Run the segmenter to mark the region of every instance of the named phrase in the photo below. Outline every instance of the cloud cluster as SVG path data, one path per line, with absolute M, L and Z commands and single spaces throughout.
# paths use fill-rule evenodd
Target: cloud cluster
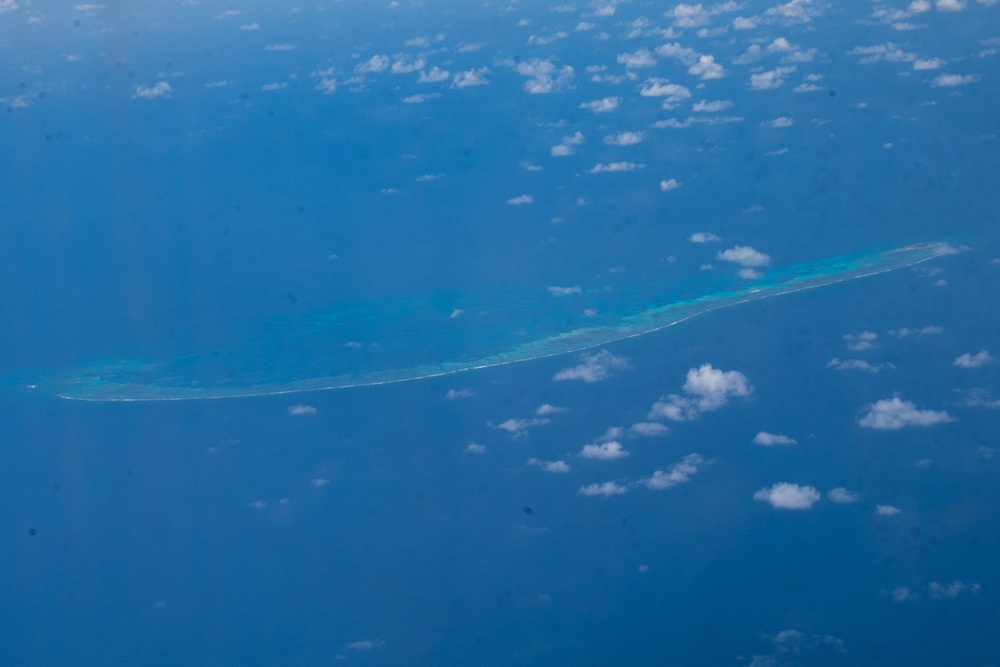
M 662 398 L 653 405 L 647 419 L 669 419 L 675 421 L 688 421 L 696 418 L 702 413 L 715 410 L 727 404 L 730 397 L 744 397 L 752 394 L 753 388 L 746 376 L 737 371 L 722 371 L 707 363 L 697 368 L 693 368 L 688 371 L 683 391 L 688 395 L 684 396 L 673 394 Z
M 996 360 L 984 349 L 975 354 L 966 353 L 955 359 L 953 366 L 970 369 L 979 368 Z
M 821 497 L 819 492 L 815 487 L 782 482 L 761 489 L 754 493 L 753 500 L 768 502 L 774 509 L 799 510 L 809 510 Z
M 585 353 L 580 356 L 582 362 L 576 366 L 561 370 L 554 375 L 553 379 L 557 381 L 580 380 L 587 383 L 592 383 L 606 379 L 611 376 L 613 371 L 622 370 L 628 370 L 631 366 L 630 362 L 624 357 L 618 356 L 606 350 L 601 350 L 595 353 Z
M 901 400 L 897 395 L 892 398 L 880 400 L 869 406 L 867 414 L 858 421 L 861 426 L 880 430 L 897 430 L 907 426 L 929 426 L 954 421 L 946 411 L 918 410 L 913 402 Z
M 643 481 L 647 488 L 654 490 L 665 490 L 677 485 L 690 481 L 692 475 L 696 474 L 699 470 L 710 463 L 697 453 L 693 453 L 686 456 L 667 470 L 657 470 L 648 478 Z
M 770 256 L 764 253 L 760 252 L 749 246 L 737 246 L 720 252 L 716 255 L 719 260 L 735 263 L 745 267 L 761 267 L 770 264 Z

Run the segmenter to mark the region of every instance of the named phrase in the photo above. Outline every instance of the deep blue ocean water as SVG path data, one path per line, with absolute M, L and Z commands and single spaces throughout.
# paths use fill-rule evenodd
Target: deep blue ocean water
M 209 2 L 49 6 L 0 0 L 0 665 L 990 665 L 1000 663 L 1000 4 L 978 1 L 673 3 L 323 3 L 306 6 Z M 51 392 L 50 380 L 139 357 L 174 359 L 178 346 L 211 356 L 219 341 L 268 333 L 240 362 L 294 374 L 312 368 L 295 343 L 347 304 L 376 318 L 331 336 L 331 345 L 358 352 L 358 365 L 390 348 L 403 367 L 448 361 L 449 348 L 568 330 L 622 304 L 617 295 L 681 295 L 729 282 L 767 281 L 769 269 L 935 241 L 954 251 L 913 267 L 721 309 L 666 329 L 586 351 L 391 385 L 233 399 L 151 402 L 70 401 Z M 434 320 L 408 330 L 383 305 L 440 302 L 440 336 Z M 503 302 L 503 318 L 482 320 L 467 303 Z

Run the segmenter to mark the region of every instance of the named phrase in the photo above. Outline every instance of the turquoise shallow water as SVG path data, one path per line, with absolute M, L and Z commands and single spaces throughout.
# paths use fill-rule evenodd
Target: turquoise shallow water
M 233 398 L 344 388 L 414 380 L 574 352 L 658 330 L 717 309 L 904 268 L 954 251 L 945 243 L 923 243 L 890 250 L 846 255 L 773 269 L 756 281 L 724 284 L 720 282 L 691 286 L 651 299 L 647 288 L 586 290 L 575 288 L 563 296 L 486 298 L 448 296 L 408 301 L 396 300 L 345 307 L 292 320 L 276 319 L 200 344 L 173 342 L 138 356 L 87 363 L 68 370 L 26 377 L 21 384 L 35 392 L 53 393 L 64 398 L 97 401 L 140 401 Z

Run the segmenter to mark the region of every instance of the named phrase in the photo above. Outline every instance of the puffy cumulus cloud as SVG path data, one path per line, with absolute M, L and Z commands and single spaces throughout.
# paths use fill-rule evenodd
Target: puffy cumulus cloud
M 414 59 L 408 56 L 396 56 L 396 57 L 390 68 L 391 73 L 396 74 L 404 74 L 413 72 L 423 70 L 426 64 L 425 60 L 421 58 Z
M 566 462 L 561 460 L 551 461 L 546 461 L 535 458 L 530 458 L 527 462 L 528 465 L 538 467 L 546 472 L 553 473 L 566 473 L 572 469 Z
M 588 383 L 604 380 L 611 377 L 613 371 L 624 370 L 631 368 L 630 362 L 624 357 L 615 355 L 607 350 L 601 350 L 595 353 L 585 353 L 580 356 L 582 362 L 576 366 L 561 370 L 554 375 L 553 379 L 557 381 L 578 380 Z
M 928 592 L 931 598 L 936 599 L 953 599 L 964 593 L 974 595 L 978 593 L 981 589 L 981 585 L 977 583 L 958 580 L 948 584 L 944 584 L 936 581 L 932 582 L 928 585 Z
M 629 69 L 655 66 L 657 61 L 648 49 L 643 49 L 629 53 L 623 53 L 617 57 L 617 62 L 624 65 Z
M 898 63 L 911 63 L 917 60 L 917 55 L 911 52 L 905 51 L 897 45 L 891 42 L 885 44 L 862 47 L 856 47 L 847 53 L 848 55 L 859 56 L 859 62 L 863 64 L 871 64 L 883 61 Z
M 554 92 L 559 92 L 569 89 L 575 79 L 575 71 L 571 66 L 557 67 L 551 60 L 535 59 L 517 62 L 513 64 L 514 71 L 523 76 L 529 77 L 528 81 L 523 85 L 523 89 L 530 94 L 546 94 Z
M 878 504 L 876 507 L 876 514 L 882 516 L 892 516 L 900 514 L 902 510 L 892 505 L 888 505 Z
M 666 470 L 657 470 L 649 477 L 642 481 L 650 490 L 665 490 L 690 481 L 691 476 L 710 463 L 697 453 L 693 453 L 686 456 L 680 461 Z
M 512 418 L 496 425 L 495 428 L 508 432 L 513 438 L 523 438 L 527 436 L 527 430 L 532 427 L 543 425 L 550 423 L 549 418 L 516 419 Z
M 488 448 L 484 445 L 476 443 L 471 443 L 463 450 L 468 453 L 477 454 L 485 454 Z
M 743 397 L 751 395 L 753 389 L 746 376 L 737 371 L 722 371 L 707 363 L 689 370 L 683 390 L 688 396 L 682 396 L 673 394 L 662 398 L 653 405 L 647 418 L 651 420 L 664 419 L 675 421 L 685 421 L 697 418 L 701 413 L 715 410 L 727 404 L 730 397 Z
M 865 331 L 857 334 L 847 333 L 842 336 L 846 346 L 849 350 L 856 351 L 863 351 L 873 349 L 879 346 L 876 344 L 877 334 L 870 331 Z
M 966 3 L 962 0 L 936 0 L 935 6 L 939 11 L 946 12 L 956 12 L 961 11 L 966 8 Z
M 794 125 L 794 119 L 787 117 L 778 117 L 768 121 L 761 122 L 760 126 L 764 128 L 780 129 L 790 127 Z
M 764 253 L 760 252 L 749 246 L 741 246 L 737 245 L 730 249 L 721 251 L 716 255 L 719 260 L 735 263 L 745 267 L 759 267 L 769 265 L 771 257 Z
M 778 88 L 783 85 L 785 78 L 796 70 L 796 66 L 784 66 L 773 69 L 751 75 L 749 85 L 752 90 L 769 90 Z
M 638 132 L 627 131 L 612 135 L 604 136 L 603 143 L 608 145 L 621 146 L 628 146 L 640 143 L 644 140 L 644 133 Z
M 901 400 L 898 396 L 892 398 L 880 400 L 868 406 L 868 413 L 859 420 L 859 424 L 864 427 L 882 430 L 897 430 L 907 426 L 929 426 L 954 421 L 946 411 L 918 410 L 913 402 Z
M 858 495 L 855 493 L 850 491 L 844 487 L 838 487 L 827 491 L 827 498 L 834 503 L 843 504 L 848 504 L 858 502 Z
M 531 195 L 525 194 L 519 196 L 508 199 L 507 202 L 508 205 L 524 205 L 534 203 L 534 199 Z
M 753 494 L 753 500 L 768 502 L 774 509 L 797 510 L 807 510 L 820 500 L 820 493 L 815 487 L 782 482 L 769 487 L 762 488 Z
M 132 96 L 133 99 L 145 99 L 149 100 L 161 97 L 169 97 L 172 92 L 170 85 L 164 81 L 160 81 L 150 87 L 139 85 L 136 87 Z
M 358 64 L 354 68 L 354 74 L 380 73 L 389 68 L 390 60 L 387 55 L 376 54 L 367 60 Z
M 558 414 L 566 411 L 566 408 L 556 406 L 551 404 L 545 403 L 538 407 L 535 412 L 537 416 L 545 416 L 554 414 Z
M 832 368 L 843 371 L 850 370 L 858 370 L 872 373 L 876 373 L 882 370 L 896 368 L 893 364 L 886 362 L 874 364 L 862 359 L 847 359 L 843 360 L 835 358 L 826 364 L 826 368 Z
M 601 483 L 594 483 L 583 486 L 577 491 L 579 495 L 591 497 L 600 496 L 607 497 L 624 494 L 628 491 L 627 487 L 620 485 L 612 481 Z
M 719 63 L 717 63 L 712 55 L 701 54 L 696 62 L 689 66 L 688 73 L 704 80 L 718 79 L 725 76 L 725 68 Z
M 631 425 L 628 430 L 629 437 L 653 437 L 665 435 L 670 430 L 666 426 L 658 422 L 638 422 Z
M 569 36 L 567 32 L 563 31 L 558 31 L 546 36 L 531 34 L 526 42 L 531 45 L 550 45 Z
M 901 586 L 895 588 L 889 593 L 894 603 L 899 603 L 918 600 L 919 596 L 908 587 Z
M 931 85 L 935 87 L 954 87 L 971 84 L 979 80 L 979 75 L 973 74 L 966 75 L 948 74 L 942 74 L 931 80 Z
M 479 86 L 488 85 L 489 81 L 486 77 L 489 73 L 489 69 L 485 67 L 477 69 L 471 69 L 455 74 L 450 87 L 460 89 Z
M 689 236 L 688 240 L 693 243 L 702 244 L 716 242 L 720 242 L 722 238 L 710 232 L 698 232 Z
M 967 353 L 963 354 L 954 360 L 953 365 L 957 367 L 966 368 L 979 368 L 996 360 L 984 349 L 975 354 Z
M 660 181 L 660 192 L 669 192 L 680 188 L 682 184 L 674 178 L 669 179 Z
M 770 447 L 777 445 L 793 445 L 798 444 L 796 440 L 790 437 L 780 434 L 773 434 L 765 431 L 761 431 L 753 438 L 752 443 L 763 446 Z
M 929 58 L 927 59 L 917 59 L 914 61 L 912 66 L 914 70 L 920 71 L 925 70 L 934 70 L 943 67 L 947 62 L 939 58 Z
M 287 412 L 289 416 L 312 416 L 317 414 L 317 410 L 314 406 L 308 405 L 292 405 L 287 408 Z
M 821 13 L 823 5 L 822 0 L 789 0 L 791 1 L 769 8 L 763 15 L 767 18 L 777 20 L 785 25 L 789 25 L 810 22 Z
M 607 164 L 599 163 L 597 164 L 588 171 L 593 174 L 601 173 L 606 173 L 625 172 L 632 171 L 644 168 L 646 166 L 640 163 L 626 162 L 616 162 Z
M 691 97 L 691 93 L 689 89 L 679 84 L 671 83 L 667 79 L 650 78 L 640 89 L 640 95 L 644 97 L 655 97 L 664 98 L 664 103 L 665 108 L 672 108 L 682 101 Z
M 965 404 L 970 407 L 982 407 L 996 409 L 1000 409 L 1000 399 L 993 399 L 988 391 L 980 389 L 971 391 L 966 399 Z
M 605 113 L 615 111 L 619 106 L 621 98 L 617 97 L 608 97 L 580 104 L 579 108 L 588 110 L 597 113 Z
M 421 71 L 418 78 L 418 83 L 440 83 L 449 80 L 451 76 L 450 72 L 442 69 L 436 66 L 432 66 L 429 70 Z
M 758 280 L 763 277 L 763 273 L 754 269 L 746 268 L 741 268 L 737 273 L 738 277 L 744 280 Z
M 716 100 L 712 101 L 702 100 L 692 105 L 692 112 L 718 113 L 732 107 L 733 103 L 728 100 Z
M 625 450 L 620 442 L 616 441 L 610 441 L 598 444 L 588 444 L 583 446 L 580 453 L 581 457 L 590 459 L 607 460 L 615 460 L 629 456 L 629 452 Z
M 902 328 L 889 330 L 889 335 L 895 338 L 922 337 L 932 335 L 938 335 L 944 330 L 938 326 L 926 326 L 921 328 Z

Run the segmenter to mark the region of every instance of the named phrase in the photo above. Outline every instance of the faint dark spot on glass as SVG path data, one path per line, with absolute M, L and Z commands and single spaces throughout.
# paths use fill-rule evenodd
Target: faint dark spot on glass
M 830 89 L 828 92 L 828 94 L 831 98 L 836 96 L 836 90 L 834 89 Z
M 53 489 L 57 492 L 61 490 L 61 485 L 57 483 L 53 485 Z
M 23 82 L 23 81 L 18 84 L 19 89 L 24 90 L 26 87 L 26 82 Z
M 268 110 L 267 114 L 269 118 L 273 118 L 275 117 L 275 113 L 274 110 Z
M 532 515 L 534 512 L 533 508 L 529 507 L 531 506 L 524 505 L 522 509 L 523 512 L 527 515 Z
M 33 536 L 32 537 L 36 536 L 37 532 L 38 531 L 34 528 L 30 528 L 28 532 L 29 536 Z
M 220 355 L 218 351 L 217 350 L 213 350 L 212 352 L 211 350 L 211 356 L 214 358 L 218 358 Z
M 45 140 L 48 144 L 49 143 L 52 141 L 52 137 L 53 138 L 51 134 L 46 134 L 45 136 Z
M 286 296 L 288 300 L 292 303 L 297 303 L 297 297 L 294 293 L 290 292 L 286 294 Z
M 132 70 L 128 70 L 126 73 L 126 74 L 128 78 L 132 78 L 134 75 L 134 71 Z
M 75 27 L 79 27 L 81 23 L 79 19 L 75 19 L 77 20 L 74 20 L 73 24 Z
M 298 213 L 303 214 L 305 213 L 305 207 L 300 205 L 297 208 Z
M 621 519 L 621 524 L 623 527 L 627 527 L 629 522 L 629 518 L 625 517 Z
M 248 93 L 244 92 L 240 94 L 240 98 L 244 100 L 248 99 Z

